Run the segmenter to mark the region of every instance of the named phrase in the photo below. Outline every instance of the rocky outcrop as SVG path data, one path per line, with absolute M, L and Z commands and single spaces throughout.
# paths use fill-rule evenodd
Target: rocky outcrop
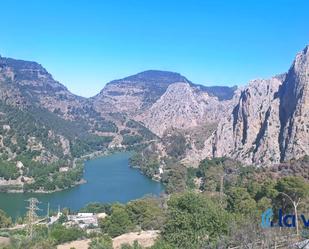
M 117 112 L 124 113 L 131 118 L 142 122 L 148 128 L 157 135 L 162 136 L 165 131 L 170 128 L 177 128 L 184 129 L 198 125 L 207 122 L 211 123 L 216 122 L 230 109 L 232 98 L 236 89 L 235 87 L 207 87 L 194 84 L 183 76 L 177 73 L 162 71 L 150 70 L 120 80 L 116 80 L 108 83 L 100 93 L 92 99 L 96 111 L 102 114 L 106 113 Z
M 40 65 L 34 62 L 28 62 L 0 57 L 0 100 L 10 106 L 20 106 L 26 108 L 30 106 L 42 107 L 65 119 L 76 121 L 80 120 L 87 124 L 84 129 L 98 135 L 115 133 L 116 140 L 110 145 L 115 145 L 121 143 L 123 134 L 129 134 L 134 135 L 139 132 L 144 137 L 146 127 L 160 137 L 164 138 L 164 133 L 170 129 L 181 130 L 190 144 L 185 159 L 189 162 L 196 162 L 207 157 L 215 157 L 228 156 L 250 164 L 265 165 L 302 157 L 309 154 L 309 46 L 298 54 L 290 69 L 287 73 L 267 79 L 259 79 L 251 81 L 247 86 L 239 88 L 231 87 L 207 87 L 194 84 L 179 73 L 151 70 L 108 83 L 100 93 L 92 98 L 88 99 L 76 96 L 68 91 L 63 85 L 53 79 L 51 75 Z M 59 144 L 66 155 L 70 155 L 70 142 L 66 137 L 55 137 L 60 138 Z M 209 136 L 197 136 L 200 128 L 206 129 L 205 123 L 213 133 Z M 138 125 L 129 125 L 129 120 L 139 121 Z M 196 138 L 192 139 L 193 133 Z
M 172 128 L 186 129 L 190 127 L 194 127 L 206 122 L 213 123 L 218 122 L 225 114 L 229 110 L 231 101 L 229 100 L 223 101 L 219 101 L 217 97 L 209 95 L 207 92 L 201 91 L 187 83 L 174 83 L 169 86 L 166 91 L 151 107 L 135 117 L 137 119 L 141 121 L 152 131 L 161 137 L 167 129 Z
M 0 57 L 0 86 L 2 91 L 0 91 L 0 100 L 4 100 L 8 104 L 18 106 L 22 108 L 26 108 L 33 105 L 45 108 L 52 112 L 54 112 L 66 119 L 74 119 L 79 118 L 74 114 L 79 113 L 83 113 L 83 110 L 89 105 L 86 99 L 75 95 L 68 91 L 66 87 L 60 83 L 54 80 L 52 76 L 39 63 Z
M 170 84 L 177 82 L 190 82 L 185 77 L 177 73 L 171 72 L 152 70 L 138 73 L 138 74 L 114 81 L 108 83 L 99 94 L 92 98 L 96 111 L 101 113 L 120 112 L 124 112 L 130 114 L 135 114 L 140 111 L 148 108 L 162 96 Z
M 288 73 L 285 81 L 280 90 L 280 107 L 279 111 L 281 128 L 279 137 L 281 157 L 281 160 L 287 160 L 309 154 L 309 45 L 302 52 L 298 53 L 294 62 Z
M 205 146 L 208 156 L 216 157 L 227 156 L 250 163 L 262 163 L 266 160 L 276 161 L 280 161 L 280 154 L 278 140 L 279 118 L 279 102 L 277 95 L 279 87 L 282 83 L 281 78 L 275 77 L 268 80 L 254 80 L 244 89 L 241 92 L 238 102 L 229 116 L 220 122 L 217 129 L 211 138 L 207 141 L 208 145 Z
M 240 160 L 249 164 L 264 165 L 285 161 L 295 158 L 299 158 L 309 153 L 309 92 L 308 88 L 309 82 L 309 57 L 308 46 L 302 52 L 297 55 L 293 64 L 287 74 L 280 75 L 267 80 L 255 80 L 242 90 L 238 101 L 230 115 L 220 121 L 216 130 L 209 139 L 206 140 L 203 151 L 193 151 L 191 157 L 195 158 L 228 156 Z

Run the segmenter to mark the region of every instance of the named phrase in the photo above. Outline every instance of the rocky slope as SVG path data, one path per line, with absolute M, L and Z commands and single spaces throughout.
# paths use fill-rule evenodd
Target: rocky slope
M 176 82 L 190 82 L 184 77 L 177 73 L 168 72 L 162 71 L 150 70 L 148 71 L 142 72 L 132 76 L 110 82 L 106 85 L 100 93 L 93 98 L 93 102 L 96 110 L 101 113 L 118 112 L 124 112 L 130 114 L 134 114 L 149 107 L 159 99 L 161 95 L 165 92 L 169 85 Z
M 76 167 L 76 158 L 97 151 L 102 151 L 112 144 L 113 138 L 122 136 L 118 132 L 118 127 L 112 120 L 122 120 L 125 126 L 127 120 L 120 117 L 102 116 L 94 110 L 91 101 L 71 93 L 61 84 L 54 79 L 39 63 L 0 57 L 0 192 L 13 189 L 20 191 L 23 189 L 41 191 L 53 191 L 71 186 L 80 180 L 82 171 L 80 167 Z M 146 135 L 148 130 L 144 130 L 140 127 L 127 128 L 127 140 L 134 144 L 130 133 L 138 134 L 142 132 Z M 122 139 L 115 145 L 121 145 Z M 136 141 L 143 142 L 144 138 Z
M 292 65 L 287 74 L 282 75 L 266 80 L 256 80 L 251 82 L 242 91 L 237 103 L 230 115 L 219 122 L 218 127 L 211 137 L 206 140 L 204 149 L 200 151 L 192 151 L 190 158 L 193 160 L 201 159 L 204 157 L 217 157 L 226 156 L 241 160 L 249 164 L 264 165 L 290 160 L 294 158 L 299 158 L 309 153 L 309 129 L 308 122 L 309 108 L 308 104 L 309 98 L 309 94 L 308 90 L 309 84 L 309 50 L 307 46 L 302 52 L 298 53 Z
M 247 87 L 243 89 L 236 105 L 230 115 L 219 122 L 217 129 L 210 139 L 206 141 L 206 150 L 207 156 L 214 157 L 228 156 L 249 163 L 264 163 L 264 159 L 267 162 L 278 162 L 280 158 L 279 145 L 279 141 L 273 138 L 277 137 L 279 124 L 279 101 L 276 95 L 282 82 L 281 77 L 275 77 L 268 80 L 257 80 L 251 81 Z
M 187 128 L 196 126 L 207 121 L 212 122 L 217 122 L 230 107 L 230 103 L 236 88 L 222 87 L 206 87 L 194 84 L 180 74 L 171 72 L 150 70 L 123 79 L 110 82 L 106 86 L 100 93 L 92 99 L 96 110 L 102 114 L 112 112 L 116 112 L 126 113 L 130 118 L 140 121 L 153 132 L 161 137 L 165 131 L 170 128 Z
M 41 122 L 47 127 L 54 127 L 53 131 L 56 133 L 56 126 L 62 136 L 68 137 L 68 132 L 71 140 L 85 135 L 85 133 L 101 136 L 115 137 L 114 146 L 121 145 L 122 139 L 118 133 L 122 128 L 139 134 L 140 130 L 126 127 L 126 122 L 130 120 L 126 115 L 110 115 L 104 112 L 100 113 L 96 111 L 92 100 L 77 96 L 73 94 L 62 84 L 54 80 L 52 76 L 39 63 L 0 57 L 0 99 L 1 103 L 10 107 L 14 107 L 33 116 L 37 120 Z M 59 128 L 59 126 L 71 127 L 69 129 Z
M 283 84 L 279 92 L 280 98 L 280 107 L 279 111 L 281 128 L 279 136 L 281 160 L 288 160 L 296 156 L 299 157 L 303 155 L 308 155 L 309 151 L 309 45 L 302 52 L 297 55 L 295 60 L 287 75 L 286 79 Z
M 82 153 L 80 148 L 90 143 L 98 149 L 102 143 L 87 139 L 91 136 L 114 139 L 108 142 L 111 147 L 130 146 L 155 141 L 164 156 L 167 149 L 164 142 L 176 132 L 186 139 L 186 147 L 180 158 L 190 164 L 195 164 L 206 157 L 228 156 L 250 164 L 260 165 L 280 162 L 301 157 L 309 153 L 308 117 L 309 51 L 308 47 L 298 54 L 288 73 L 266 79 L 253 80 L 247 86 L 239 88 L 231 87 L 207 87 L 194 84 L 179 73 L 151 70 L 108 83 L 98 95 L 88 99 L 76 96 L 68 91 L 63 85 L 53 79 L 51 75 L 40 65 L 34 62 L 29 62 L 0 57 L 0 100 L 2 107 L 2 133 L 0 139 L 0 144 L 3 148 L 10 140 L 11 148 L 16 140 L 13 135 L 3 137 L 14 124 L 9 124 L 6 117 L 11 107 L 30 115 L 33 123 L 46 130 L 49 137 L 55 139 L 54 145 L 60 145 L 67 156 Z M 31 131 L 23 143 L 29 143 L 32 138 Z M 80 146 L 71 151 L 74 141 Z M 81 142 L 79 137 L 86 137 L 87 142 Z M 51 147 L 41 142 L 42 148 Z M 51 157 L 57 154 L 49 149 Z M 10 154 L 8 149 L 4 154 Z
M 229 111 L 232 101 L 228 100 L 219 101 L 217 97 L 209 95 L 206 91 L 202 91 L 198 88 L 187 83 L 180 83 L 176 82 L 168 87 L 165 93 L 149 108 L 135 117 L 136 119 L 141 121 L 152 131 L 161 137 L 167 129 L 173 128 L 186 129 L 201 125 L 206 122 L 215 123 L 224 117 L 225 113 Z
M 54 80 L 50 74 L 49 74 L 39 63 L 0 57 L 0 77 L 1 87 L 7 89 L 6 92 L 2 92 L 1 99 L 7 101 L 15 101 L 15 105 L 22 107 L 26 105 L 35 105 L 47 108 L 49 111 L 62 113 L 65 118 L 72 118 L 73 115 L 69 109 L 76 108 L 84 108 L 86 99 L 76 96 L 69 92 L 65 86 Z

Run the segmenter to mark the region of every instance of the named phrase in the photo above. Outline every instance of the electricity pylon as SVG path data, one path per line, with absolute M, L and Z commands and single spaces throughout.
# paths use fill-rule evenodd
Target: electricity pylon
M 28 221 L 27 228 L 28 235 L 32 240 L 33 234 L 33 229 L 36 219 L 37 221 L 38 215 L 37 216 L 36 211 L 40 210 L 37 205 L 40 203 L 36 198 L 31 198 L 25 201 L 29 202 L 29 206 L 27 207 L 28 211 L 27 216 L 28 217 Z

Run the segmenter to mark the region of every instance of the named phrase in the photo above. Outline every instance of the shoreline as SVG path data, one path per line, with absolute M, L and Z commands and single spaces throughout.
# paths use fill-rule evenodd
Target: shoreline
M 19 190 L 9 189 L 6 191 L 0 191 L 2 193 L 27 193 L 44 194 L 49 194 L 57 192 L 60 192 L 68 189 L 73 188 L 79 185 L 81 185 L 87 183 L 87 181 L 86 180 L 82 178 L 81 180 L 75 183 L 71 186 L 67 188 L 61 189 L 57 189 L 50 191 L 41 190 L 25 191 L 21 189 Z
M 0 193 L 6 193 L 15 194 L 13 193 L 20 194 L 24 193 L 45 194 L 52 194 L 52 193 L 64 191 L 75 187 L 79 185 L 86 184 L 87 182 L 83 177 L 80 181 L 76 182 L 71 186 L 66 188 L 60 189 L 56 189 L 51 191 L 43 190 L 36 190 L 24 191 L 23 189 L 23 185 L 0 185 Z M 123 152 L 127 151 L 125 149 L 115 148 L 113 149 L 108 149 L 104 151 L 96 151 L 89 154 L 84 155 L 78 158 L 74 158 L 72 168 L 76 168 L 76 162 L 81 161 L 84 171 L 85 163 L 86 161 L 102 157 L 108 156 L 115 153 Z

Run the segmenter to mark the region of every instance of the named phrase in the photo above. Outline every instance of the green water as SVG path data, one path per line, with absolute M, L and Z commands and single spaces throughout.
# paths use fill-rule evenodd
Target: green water
M 84 179 L 88 182 L 65 191 L 48 194 L 37 194 L 29 193 L 25 194 L 17 193 L 0 193 L 0 209 L 2 209 L 14 218 L 25 214 L 26 210 L 25 208 L 27 204 L 25 200 L 31 197 L 35 197 L 40 201 L 39 208 L 41 209 L 40 214 L 46 213 L 48 203 L 50 203 L 50 209 L 57 210 L 59 204 L 62 209 L 62 207 L 67 207 L 73 210 L 77 210 L 83 207 L 90 202 L 106 202 L 104 203 L 120 202 L 125 203 L 131 200 L 139 198 L 149 194 L 159 195 L 163 190 L 163 186 L 159 183 L 151 180 L 143 175 L 137 170 L 129 167 L 129 153 L 118 153 L 112 155 L 91 160 L 85 163 L 85 168 Z

